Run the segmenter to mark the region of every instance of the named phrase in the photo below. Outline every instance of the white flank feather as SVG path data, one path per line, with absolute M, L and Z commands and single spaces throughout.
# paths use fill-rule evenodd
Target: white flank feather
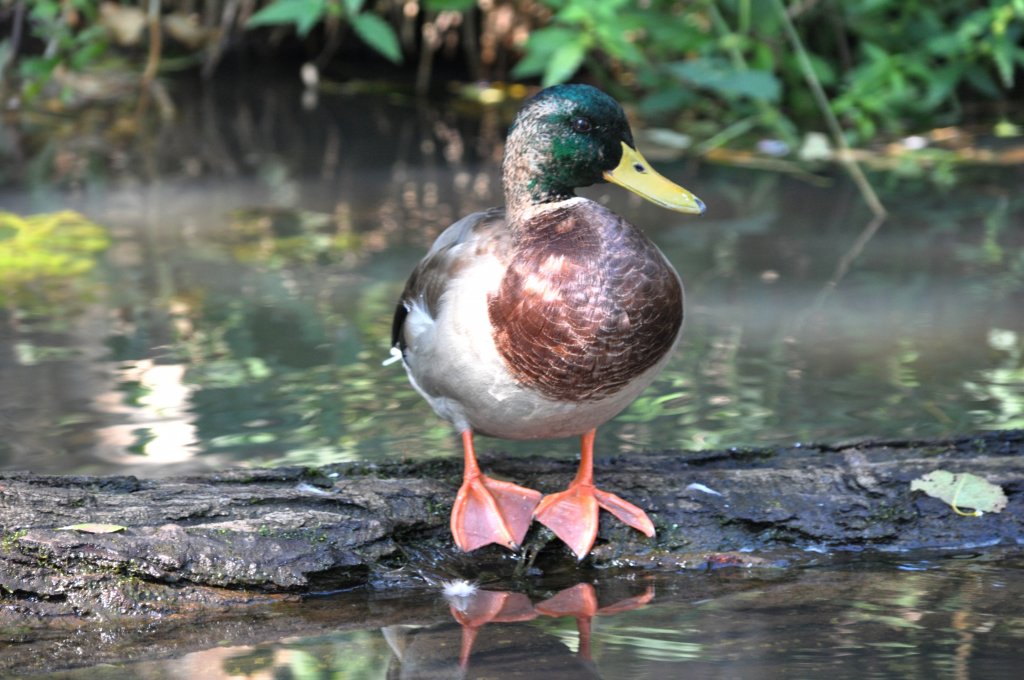
M 389 352 L 389 357 L 382 362 L 381 366 L 387 366 L 397 362 L 401 361 L 403 357 L 401 350 L 397 347 L 392 346 Z

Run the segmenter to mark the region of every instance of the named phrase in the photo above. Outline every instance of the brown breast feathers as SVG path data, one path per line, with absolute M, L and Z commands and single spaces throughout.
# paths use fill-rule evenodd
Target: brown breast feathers
M 543 224 L 521 225 L 515 255 L 496 294 L 489 299 L 489 314 L 496 346 L 511 373 L 518 381 L 553 399 L 579 402 L 598 399 L 613 394 L 664 356 L 671 347 L 683 321 L 682 292 L 678 277 L 653 245 L 643 234 L 598 205 L 579 205 L 543 216 Z

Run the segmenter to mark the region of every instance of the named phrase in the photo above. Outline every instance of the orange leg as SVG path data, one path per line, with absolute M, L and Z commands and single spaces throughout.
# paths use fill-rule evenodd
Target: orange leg
M 655 533 L 654 526 L 643 510 L 613 494 L 595 488 L 593 480 L 593 447 L 596 430 L 592 430 L 581 436 L 581 459 L 577 475 L 565 491 L 545 496 L 534 512 L 534 517 L 554 532 L 574 553 L 580 561 L 587 555 L 592 547 L 597 535 L 599 507 L 605 509 L 623 522 L 650 537 Z
M 492 479 L 481 473 L 473 446 L 473 434 L 471 430 L 461 432 L 465 458 L 463 483 L 456 498 L 451 515 L 451 530 L 456 544 L 462 551 L 469 552 L 490 543 L 496 543 L 516 549 L 521 544 L 532 520 L 533 512 L 541 498 L 540 492 L 507 482 Z

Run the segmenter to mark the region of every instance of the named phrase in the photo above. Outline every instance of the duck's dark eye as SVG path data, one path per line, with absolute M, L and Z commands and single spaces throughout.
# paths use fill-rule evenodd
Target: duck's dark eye
M 594 128 L 590 120 L 584 117 L 578 117 L 572 120 L 572 126 L 575 131 L 579 133 L 588 133 Z

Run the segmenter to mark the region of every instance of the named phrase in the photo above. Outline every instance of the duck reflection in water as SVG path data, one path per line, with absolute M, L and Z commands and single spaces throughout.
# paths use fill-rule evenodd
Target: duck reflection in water
M 387 678 L 503 678 L 538 677 L 538 669 L 544 668 L 545 677 L 570 678 L 598 678 L 599 674 L 591 658 L 591 622 L 594 617 L 612 615 L 643 607 L 654 598 L 654 589 L 649 586 L 639 595 L 618 600 L 600 607 L 595 587 L 588 583 L 579 583 L 535 604 L 524 593 L 482 590 L 472 587 L 448 590 L 445 595 L 455 622 L 422 627 L 390 626 L 382 630 L 394 656 Z M 574 654 L 561 638 L 538 626 L 522 625 L 539 617 L 572 617 L 576 619 L 578 635 L 578 649 Z

